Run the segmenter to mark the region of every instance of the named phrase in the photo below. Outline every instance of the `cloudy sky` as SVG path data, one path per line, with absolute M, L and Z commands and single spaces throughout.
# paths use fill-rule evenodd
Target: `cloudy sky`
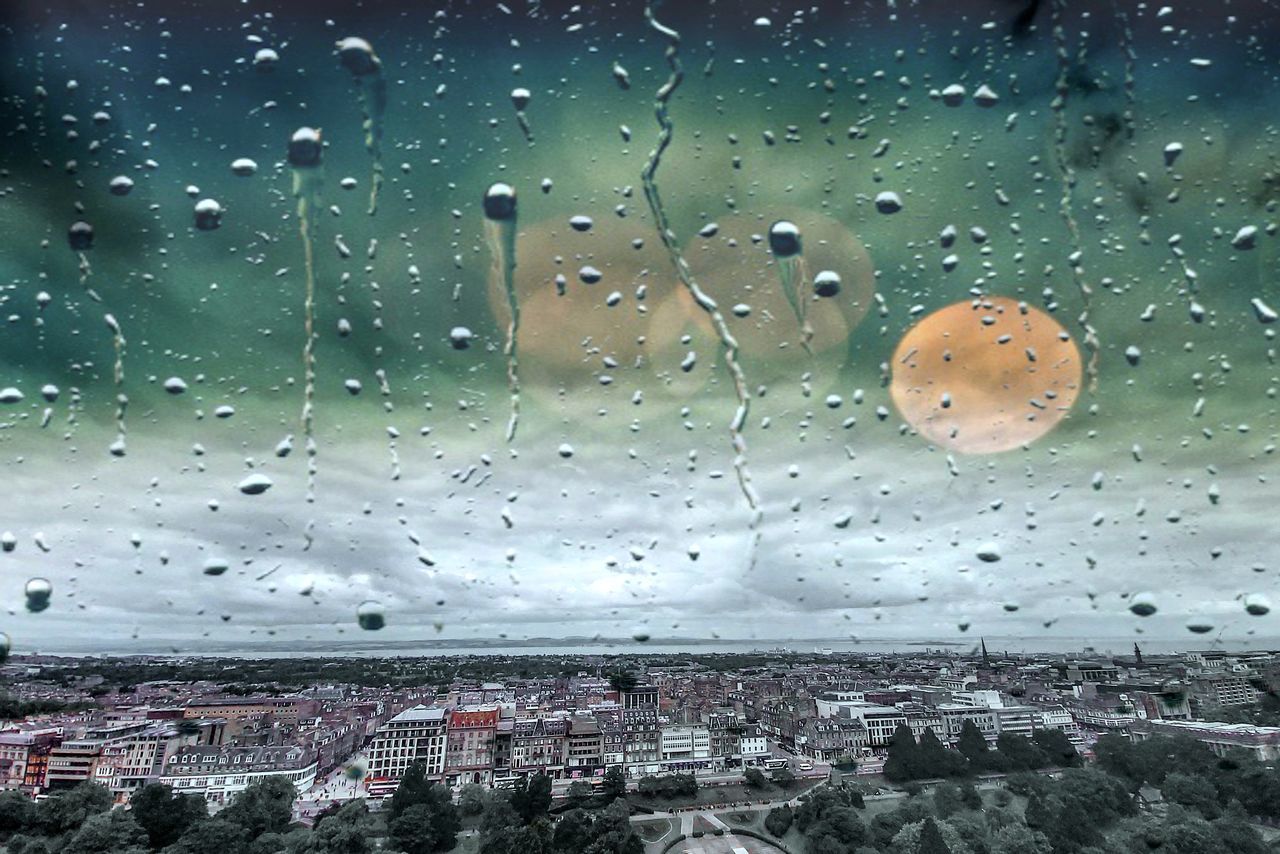
M 1267 610 L 1274 583 L 1274 342 L 1260 318 L 1280 302 L 1265 99 L 1276 97 L 1263 19 L 1155 19 L 1153 8 L 1124 23 L 1103 4 L 1067 15 L 1069 96 L 1061 113 L 1051 107 L 1058 67 L 1046 17 L 1016 36 L 1005 18 L 979 14 L 947 20 L 860 4 L 682 11 L 689 74 L 671 105 L 676 134 L 657 179 L 682 250 L 737 341 L 751 407 L 743 431 L 748 469 L 763 512 L 755 539 L 727 428 L 739 403 L 712 324 L 683 292 L 646 204 L 639 174 L 655 138 L 651 95 L 665 78 L 661 41 L 645 30 L 638 11 L 461 10 L 425 20 L 397 14 L 287 21 L 252 3 L 235 20 L 66 8 L 15 14 L 4 37 L 0 220 L 6 330 L 0 341 L 2 408 L 0 529 L 13 533 L 0 591 L 15 649 L 156 648 L 265 640 L 360 640 L 360 606 L 386 616 L 379 639 L 597 636 L 935 639 L 979 636 L 1248 641 L 1277 635 Z M 285 143 L 301 125 L 321 127 L 327 146 L 313 205 L 316 262 L 315 502 L 309 502 L 302 412 L 305 269 Z M 510 444 L 501 229 L 485 227 L 480 198 L 496 180 L 517 187 L 514 290 L 521 308 L 519 432 Z M 363 141 L 361 92 L 332 49 L 347 34 L 373 42 L 389 98 L 376 119 L 386 179 L 377 216 L 365 213 L 372 163 Z M 123 331 L 126 454 L 116 457 L 114 351 L 108 313 Z M 768 226 L 781 218 L 799 225 L 805 250 L 789 267 L 768 252 Z M 79 218 L 95 226 L 85 283 L 65 232 Z M 33 577 L 53 584 L 49 609 L 29 614 L 23 587 Z M 225 209 L 218 230 L 195 230 L 193 206 L 207 197 Z M 1082 312 L 1097 335 L 1098 385 L 1090 391 Z M 511 100 L 515 88 L 529 89 L 527 142 Z M 837 273 L 840 293 L 815 299 L 814 277 Z M 251 472 L 271 480 L 260 495 L 237 488 Z M 450 346 L 454 327 L 471 331 L 467 350 Z M 237 157 L 255 161 L 251 176 L 232 173 Z M 134 182 L 125 196 L 109 190 L 117 175 Z M 807 354 L 799 310 L 815 331 Z M 1247 98 L 1231 80 L 1255 79 Z

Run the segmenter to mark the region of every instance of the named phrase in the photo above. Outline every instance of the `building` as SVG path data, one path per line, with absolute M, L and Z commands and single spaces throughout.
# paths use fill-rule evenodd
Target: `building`
M 745 764 L 769 754 L 768 740 L 763 731 L 757 726 L 747 726 L 742 731 L 739 738 L 739 756 Z
M 173 788 L 175 793 L 198 794 L 211 804 L 225 804 L 251 784 L 270 776 L 285 776 L 301 794 L 315 783 L 317 762 L 314 753 L 296 745 L 282 746 L 235 747 L 205 745 L 186 747 L 176 752 L 166 760 L 159 782 Z
M 41 792 L 45 789 L 49 754 L 61 741 L 61 732 L 55 728 L 41 730 L 11 731 L 0 733 L 0 787 L 7 789 L 18 789 L 31 793 Z
M 448 712 L 444 709 L 418 705 L 400 712 L 379 727 L 368 749 L 370 787 L 378 784 L 379 790 L 385 790 L 387 782 L 393 783 L 392 791 L 412 763 L 425 762 L 427 778 L 438 780 L 443 778 L 445 768 L 446 736 Z
M 660 731 L 660 759 L 663 771 L 689 771 L 700 768 L 709 768 L 713 764 L 710 729 L 705 725 L 664 726 Z
M 657 709 L 660 702 L 660 693 L 658 687 L 651 685 L 638 685 L 628 690 L 620 691 L 622 709 L 652 708 Z
M 1247 724 L 1173 720 L 1145 720 L 1135 723 L 1130 732 L 1136 740 L 1144 740 L 1156 736 L 1180 736 L 1192 738 L 1205 744 L 1216 754 L 1221 756 L 1236 750 L 1248 752 L 1261 762 L 1270 763 L 1280 758 L 1280 727 L 1266 727 Z
M 803 721 L 797 735 L 796 746 L 801 754 L 825 762 L 835 762 L 845 758 L 856 757 L 862 754 L 868 743 L 868 732 L 860 719 L 831 717 L 827 718 L 810 718 Z
M 593 776 L 598 772 L 603 773 L 605 764 L 604 757 L 604 734 L 598 722 L 592 716 L 578 715 L 569 719 L 566 740 L 565 763 L 565 776 L 574 777 Z
M 625 709 L 621 711 L 625 771 L 629 776 L 637 777 L 658 773 L 660 758 L 660 729 L 656 707 L 639 708 Z
M 453 786 L 473 783 L 487 785 L 492 783 L 496 757 L 497 729 L 500 715 L 498 707 L 455 710 L 449 716 L 447 731 L 444 774 L 446 781 Z
M 516 720 L 512 730 L 509 767 L 514 774 L 521 776 L 541 773 L 557 779 L 563 773 L 569 724 L 566 718 L 538 718 L 528 720 Z
M 162 722 L 148 727 L 125 738 L 111 740 L 104 743 L 94 769 L 93 781 L 111 790 L 117 803 L 126 803 L 133 793 L 144 786 L 157 781 L 169 757 L 177 751 L 197 744 L 199 740 L 199 729 L 184 733 L 172 723 Z
M 1190 699 L 1192 707 L 1199 713 L 1216 708 L 1244 705 L 1251 705 L 1257 702 L 1258 691 L 1247 677 L 1234 674 L 1221 673 L 1207 675 L 1194 678 L 1190 681 Z
M 860 720 L 867 733 L 867 746 L 874 748 L 886 748 L 898 726 L 907 723 L 907 714 L 895 707 L 864 702 L 840 706 L 842 712 L 846 712 L 850 718 Z

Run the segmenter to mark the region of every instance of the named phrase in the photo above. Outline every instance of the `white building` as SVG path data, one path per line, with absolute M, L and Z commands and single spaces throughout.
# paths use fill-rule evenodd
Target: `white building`
M 1273 762 L 1280 757 L 1280 727 L 1272 727 L 1216 722 L 1160 720 L 1147 720 L 1135 723 L 1131 731 L 1135 740 L 1144 740 L 1153 736 L 1186 736 L 1205 743 L 1214 753 L 1221 756 L 1233 750 L 1245 750 L 1261 762 Z
M 412 763 L 418 761 L 426 762 L 428 778 L 438 779 L 443 775 L 446 744 L 447 712 L 443 709 L 418 705 L 401 712 L 389 720 L 379 728 L 368 750 L 370 777 L 376 780 L 398 781 Z
M 251 784 L 272 776 L 285 776 L 300 794 L 314 785 L 317 768 L 316 756 L 310 750 L 294 745 L 289 746 L 236 747 L 196 746 L 185 747 L 168 757 L 159 782 L 172 788 L 177 793 L 202 795 L 210 804 L 223 805 Z
M 661 761 L 679 763 L 711 759 L 711 742 L 709 729 L 703 725 L 688 725 L 686 726 L 666 726 L 661 729 L 660 747 Z
M 767 754 L 769 750 L 767 738 L 763 732 L 757 727 L 753 727 L 742 732 L 739 742 L 739 752 L 744 761 Z

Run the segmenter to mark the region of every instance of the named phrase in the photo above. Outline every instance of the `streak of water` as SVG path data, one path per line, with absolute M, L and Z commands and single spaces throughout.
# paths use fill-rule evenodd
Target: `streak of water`
M 315 363 L 314 342 L 315 267 L 314 262 L 314 212 L 320 203 L 320 193 L 323 185 L 321 133 L 317 129 L 302 127 L 293 134 L 288 147 L 288 157 L 293 179 L 293 194 L 296 200 L 300 236 L 303 243 L 305 274 L 304 321 L 304 402 L 301 416 L 307 455 L 307 502 L 314 502 L 317 465 L 317 447 L 314 436 Z
M 483 199 L 485 222 L 485 237 L 492 259 L 491 282 L 500 287 L 507 297 L 509 319 L 505 349 L 511 405 L 511 412 L 506 435 L 507 442 L 513 441 L 518 427 L 520 408 L 517 337 L 520 323 L 520 310 L 515 287 L 514 272 L 516 264 L 515 250 L 517 205 L 515 189 L 504 183 L 494 183 L 486 192 Z
M 749 568 L 754 568 L 760 537 L 760 527 L 763 517 L 760 499 L 752 483 L 747 457 L 747 447 L 742 431 L 750 410 L 750 397 L 744 372 L 738 360 L 739 344 L 732 334 L 716 301 L 700 287 L 682 253 L 665 211 L 656 181 L 662 155 L 672 142 L 674 127 L 668 111 L 669 100 L 683 79 L 683 70 L 679 55 L 680 36 L 678 32 L 662 24 L 654 15 L 655 2 L 647 2 L 645 8 L 645 20 L 669 42 L 664 55 L 670 71 L 668 79 L 656 92 L 654 110 L 659 132 L 657 143 L 651 152 L 641 174 L 646 199 L 662 242 L 681 282 L 701 309 L 709 316 L 724 351 L 726 367 L 732 378 L 738 405 L 729 427 L 731 443 L 735 453 L 734 466 L 741 491 L 751 511 L 750 527 Z

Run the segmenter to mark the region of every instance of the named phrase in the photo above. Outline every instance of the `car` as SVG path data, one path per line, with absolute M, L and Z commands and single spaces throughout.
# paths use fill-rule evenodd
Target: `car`
M 809 762 L 803 762 L 798 765 L 800 770 L 805 771 L 813 770 L 813 764 Z

